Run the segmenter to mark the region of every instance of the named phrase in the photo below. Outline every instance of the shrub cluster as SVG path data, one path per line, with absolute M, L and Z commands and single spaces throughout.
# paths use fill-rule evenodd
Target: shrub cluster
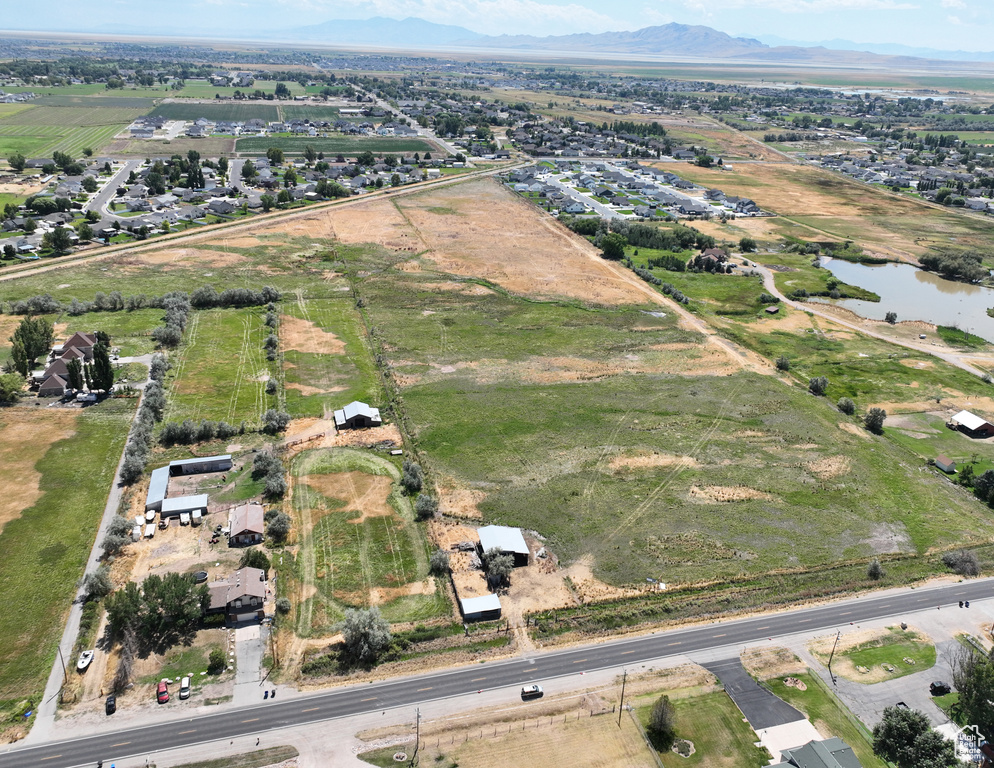
M 210 284 L 195 290 L 188 296 L 183 292 L 172 292 L 161 296 L 138 294 L 125 296 L 119 291 L 113 291 L 108 294 L 97 292 L 92 301 L 81 301 L 74 297 L 69 304 L 64 304 L 47 293 L 8 303 L 8 314 L 22 315 L 29 314 L 35 315 L 63 312 L 76 316 L 91 312 L 131 311 L 148 308 L 167 308 L 167 299 L 178 297 L 188 298 L 190 305 L 197 309 L 272 305 L 282 297 L 275 287 L 265 286 L 259 291 L 243 288 L 226 289 L 219 294 Z
M 180 341 L 187 322 L 191 306 L 188 295 L 182 292 L 174 292 L 163 297 L 162 305 L 165 310 L 164 325 L 156 327 L 152 332 L 152 338 L 161 345 L 167 347 L 176 347 Z
M 197 309 L 258 306 L 266 305 L 280 300 L 282 294 L 275 288 L 267 285 L 260 291 L 243 288 L 230 288 L 218 293 L 212 285 L 206 285 L 194 290 L 190 295 L 190 304 Z
M 282 463 L 271 451 L 262 451 L 257 453 L 253 461 L 252 478 L 256 480 L 265 479 L 264 496 L 270 499 L 279 499 L 283 497 L 287 489 L 287 483 L 285 477 L 285 471 Z
M 187 418 L 182 422 L 171 422 L 164 424 L 158 439 L 163 446 L 184 445 L 189 445 L 200 442 L 206 442 L 216 439 L 226 439 L 246 432 L 246 426 L 244 421 L 237 427 L 222 421 L 217 422 L 206 420 L 197 422 Z
M 684 295 L 681 291 L 671 284 L 667 283 L 662 283 L 661 288 L 663 294 L 669 296 L 678 303 L 689 304 L 689 298 Z

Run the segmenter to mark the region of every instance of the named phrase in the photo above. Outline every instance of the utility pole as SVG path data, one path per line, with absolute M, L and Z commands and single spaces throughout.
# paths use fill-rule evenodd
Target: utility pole
M 837 685 L 837 680 L 835 676 L 831 666 L 835 651 L 837 647 L 838 642 L 841 635 L 841 631 L 838 631 L 830 656 L 828 663 L 828 670 L 833 683 L 833 685 Z
M 64 687 L 66 684 L 68 679 L 68 675 L 61 648 L 61 644 L 56 648 L 58 648 L 59 656 L 63 669 L 64 676 L 63 677 L 62 685 L 59 692 L 60 702 L 62 701 L 62 695 L 64 691 Z
M 416 741 L 413 755 L 411 761 L 411 766 L 418 764 L 418 755 L 420 743 L 420 709 L 416 708 Z
M 619 704 L 618 721 L 618 727 L 620 728 L 623 706 L 625 690 L 627 674 L 627 670 L 623 670 L 623 677 L 621 693 L 621 700 Z

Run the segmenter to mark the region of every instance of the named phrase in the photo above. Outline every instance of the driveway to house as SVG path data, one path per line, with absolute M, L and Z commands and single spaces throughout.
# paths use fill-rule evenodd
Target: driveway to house
M 754 730 L 758 731 L 806 719 L 804 715 L 768 690 L 760 686 L 744 669 L 738 656 L 723 660 L 701 663 L 705 668 L 716 676 Z
M 126 180 L 131 172 L 142 165 L 143 159 L 133 159 L 126 162 L 124 166 L 112 177 L 102 187 L 83 207 L 84 211 L 94 210 L 103 215 L 119 218 L 112 213 L 104 210 L 107 204 L 114 198 L 118 186 Z
M 235 644 L 236 664 L 233 703 L 236 707 L 255 704 L 263 700 L 262 669 L 262 661 L 269 630 L 255 623 L 241 625 L 235 628 Z

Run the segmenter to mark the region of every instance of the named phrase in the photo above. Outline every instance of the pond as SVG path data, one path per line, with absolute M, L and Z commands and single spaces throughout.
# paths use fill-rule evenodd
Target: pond
M 820 264 L 843 282 L 872 291 L 881 297 L 880 303 L 849 299 L 832 302 L 869 319 L 884 320 L 887 312 L 896 312 L 899 321 L 920 320 L 942 326 L 955 326 L 994 343 L 994 318 L 987 316 L 987 309 L 994 307 L 994 289 L 945 279 L 907 264 L 890 263 L 879 265 L 859 264 L 823 256 Z

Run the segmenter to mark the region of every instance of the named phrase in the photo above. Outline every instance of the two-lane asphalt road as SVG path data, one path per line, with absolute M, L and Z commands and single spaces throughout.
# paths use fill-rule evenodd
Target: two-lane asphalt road
M 59 768 L 88 765 L 185 746 L 418 703 L 614 667 L 619 667 L 667 657 L 760 641 L 779 636 L 834 628 L 869 620 L 901 616 L 942 605 L 954 611 L 959 600 L 984 600 L 994 595 L 994 580 L 984 579 L 925 589 L 914 589 L 745 619 L 734 620 L 592 645 L 399 680 L 353 686 L 324 693 L 207 714 L 198 709 L 190 719 L 153 724 L 128 730 L 27 747 L 13 746 L 0 756 L 0 768 L 25 768 L 32 765 Z

